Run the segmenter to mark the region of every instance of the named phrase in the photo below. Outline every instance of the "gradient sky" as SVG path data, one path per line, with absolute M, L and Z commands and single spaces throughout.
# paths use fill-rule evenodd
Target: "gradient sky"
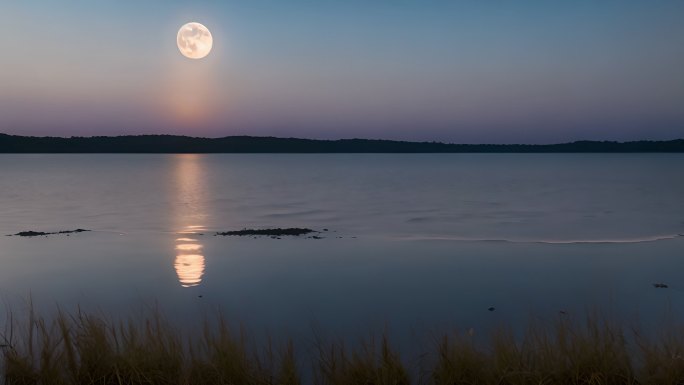
M 264 135 L 321 138 L 374 138 L 501 143 L 548 143 L 583 139 L 602 140 L 669 139 L 684 137 L 684 0 L 463 1 L 397 0 L 245 0 L 223 1 L 129 0 L 107 1 L 5 0 L 0 7 L 0 133 L 62 136 L 161 133 L 201 136 Z M 178 27 L 191 20 L 205 24 L 214 35 L 214 49 L 208 57 L 197 62 L 180 56 L 175 43 Z

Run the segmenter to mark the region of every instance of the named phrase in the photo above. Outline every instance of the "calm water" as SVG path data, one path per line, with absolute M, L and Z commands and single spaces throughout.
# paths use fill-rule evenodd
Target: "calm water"
M 10 234 L 25 230 L 52 231 L 86 228 L 95 232 L 34 238 L 0 237 L 0 297 L 15 307 L 30 295 L 39 308 L 80 306 L 112 314 L 132 314 L 145 305 L 159 304 L 177 322 L 190 322 L 218 308 L 255 329 L 293 334 L 309 332 L 313 324 L 336 334 L 362 333 L 388 325 L 400 333 L 449 327 L 485 329 L 503 322 L 521 325 L 531 316 L 549 320 L 563 311 L 579 313 L 590 307 L 602 307 L 621 317 L 649 322 L 670 310 L 684 314 L 684 182 L 684 154 L 543 154 L 376 155 L 0 155 L 0 234 Z M 322 231 L 324 239 L 288 239 L 217 237 L 212 233 L 248 227 L 308 227 Z M 670 289 L 653 289 L 653 282 L 668 282 Z

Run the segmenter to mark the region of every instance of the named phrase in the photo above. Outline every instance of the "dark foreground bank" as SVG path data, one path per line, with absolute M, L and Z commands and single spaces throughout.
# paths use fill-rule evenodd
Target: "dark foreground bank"
M 516 144 L 499 145 L 487 144 L 456 144 L 433 142 L 414 142 L 383 140 L 353 139 L 331 140 L 318 140 L 291 138 L 233 136 L 218 138 L 206 138 L 166 135 L 159 135 L 76 137 L 65 138 L 57 137 L 35 137 L 0 134 L 0 153 L 605 153 L 672 152 L 684 152 L 684 139 L 665 141 L 638 141 L 626 142 L 604 141 L 580 141 L 569 143 L 542 145 Z
M 652 338 L 645 338 L 636 331 L 609 322 L 600 317 L 591 316 L 580 322 L 572 321 L 562 313 L 552 325 L 531 324 L 524 338 L 515 338 L 504 329 L 493 334 L 484 348 L 475 344 L 473 330 L 448 334 L 435 339 L 432 347 L 421 356 L 404 357 L 385 336 L 368 339 L 352 348 L 340 342 L 323 341 L 314 335 L 305 341 L 293 341 L 277 346 L 273 343 L 257 344 L 243 332 L 235 332 L 220 318 L 206 322 L 204 330 L 189 334 L 173 329 L 157 312 L 146 319 L 124 322 L 115 321 L 88 314 L 60 314 L 48 320 L 31 313 L 21 321 L 10 315 L 10 325 L 0 338 L 0 350 L 3 356 L 2 374 L 7 384 L 295 384 L 305 383 L 338 385 L 461 384 L 678 384 L 684 381 L 684 335 L 679 326 L 674 326 Z

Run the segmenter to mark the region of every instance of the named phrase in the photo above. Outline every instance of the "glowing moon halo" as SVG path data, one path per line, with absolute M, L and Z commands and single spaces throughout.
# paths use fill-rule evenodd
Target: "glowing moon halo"
M 191 22 L 182 26 L 178 32 L 177 37 L 177 43 L 179 51 L 187 58 L 196 59 L 200 59 L 206 57 L 211 51 L 213 44 L 213 38 L 208 28 L 201 24 L 196 22 Z

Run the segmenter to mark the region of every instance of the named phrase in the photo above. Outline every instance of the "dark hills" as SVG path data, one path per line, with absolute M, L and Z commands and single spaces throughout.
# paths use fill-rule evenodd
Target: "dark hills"
M 639 141 L 625 142 L 603 141 L 579 141 L 568 143 L 544 145 L 514 144 L 499 145 L 487 144 L 451 144 L 435 142 L 412 142 L 385 140 L 351 139 L 331 140 L 319 140 L 287 138 L 239 136 L 232 136 L 220 138 L 206 138 L 166 135 L 148 135 L 108 137 L 104 136 L 63 138 L 59 137 L 35 137 L 0 134 L 0 153 L 534 153 L 649 152 L 684 152 L 684 139 L 665 141 Z

